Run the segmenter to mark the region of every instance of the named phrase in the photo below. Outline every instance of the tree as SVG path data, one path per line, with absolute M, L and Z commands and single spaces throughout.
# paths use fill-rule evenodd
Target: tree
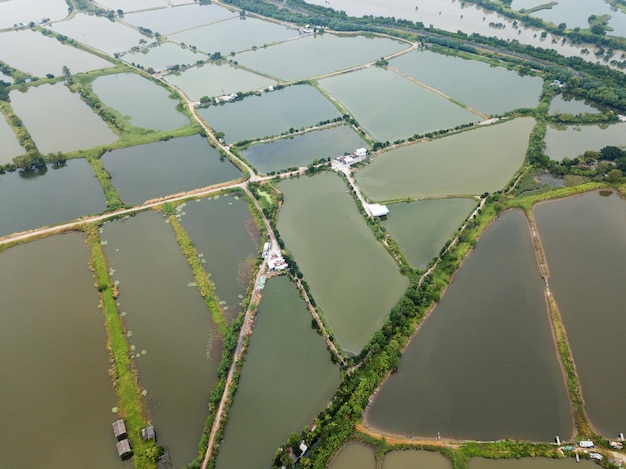
M 617 169 L 613 169 L 607 173 L 607 178 L 609 182 L 614 183 L 620 183 L 622 182 L 623 174 L 621 170 Z

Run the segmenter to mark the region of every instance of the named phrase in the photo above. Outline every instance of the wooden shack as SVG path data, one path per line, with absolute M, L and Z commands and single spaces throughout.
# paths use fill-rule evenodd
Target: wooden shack
M 151 440 L 156 440 L 156 436 L 155 431 L 153 426 L 149 426 L 144 428 L 141 430 L 142 437 L 144 441 Z
M 132 451 L 130 445 L 130 443 L 128 439 L 123 439 L 120 441 L 118 441 L 116 445 L 119 457 L 123 460 L 130 458 L 132 455 Z
M 115 421 L 112 425 L 115 438 L 119 441 L 126 439 L 128 437 L 127 432 L 124 421 L 123 419 L 118 419 L 120 420 Z

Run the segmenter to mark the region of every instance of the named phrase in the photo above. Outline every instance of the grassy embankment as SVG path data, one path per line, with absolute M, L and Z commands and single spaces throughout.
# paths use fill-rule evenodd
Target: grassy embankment
M 228 322 L 215 290 L 215 286 L 204 269 L 195 246 L 176 215 L 174 205 L 167 203 L 160 207 L 168 216 L 167 220 L 174 230 L 177 242 L 183 254 L 186 258 L 193 273 L 196 284 L 200 294 L 204 301 L 210 313 L 212 318 L 222 337 L 226 335 L 229 329 Z
M 127 430 L 132 443 L 134 455 L 134 464 L 136 468 L 156 468 L 156 463 L 160 450 L 153 441 L 144 441 L 141 435 L 141 429 L 147 425 L 148 421 L 142 399 L 141 389 L 136 372 L 136 365 L 131 358 L 131 352 L 126 337 L 125 329 L 120 318 L 116 302 L 117 291 L 112 284 L 108 272 L 108 266 L 100 242 L 97 226 L 93 225 L 87 225 L 83 227 L 86 235 L 91 254 L 91 267 L 95 275 L 98 289 L 100 294 L 107 332 L 107 347 L 110 354 L 112 365 L 110 372 L 113 382 L 113 386 L 118 399 L 118 416 L 124 418 Z

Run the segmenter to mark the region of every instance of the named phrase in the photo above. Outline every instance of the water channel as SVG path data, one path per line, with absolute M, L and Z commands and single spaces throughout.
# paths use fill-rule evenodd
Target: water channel
M 622 293 L 626 275 L 622 267 L 626 261 L 626 204 L 622 198 L 610 191 L 602 191 L 538 205 L 534 211 L 550 272 L 550 287 L 558 304 L 567 332 L 583 391 L 587 413 L 592 424 L 599 432 L 608 438 L 613 438 L 625 430 L 626 402 L 621 397 L 626 386 L 626 363 L 617 357 L 623 357 L 626 352 L 626 317 L 623 313 L 622 302 Z
M 338 366 L 332 364 L 324 341 L 311 327 L 311 317 L 298 291 L 286 275 L 268 280 L 258 310 L 256 323 L 241 373 L 238 389 L 233 402 L 217 461 L 217 468 L 255 468 L 264 469 L 270 467 L 276 450 L 287 438 L 291 432 L 299 432 L 309 425 L 330 399 L 340 381 Z
M 343 180 L 333 173 L 325 172 L 313 177 L 305 177 L 281 182 L 279 188 L 284 194 L 284 202 L 278 219 L 278 231 L 293 255 L 311 289 L 311 293 L 324 313 L 325 318 L 340 346 L 349 352 L 358 353 L 368 340 L 383 324 L 391 308 L 397 302 L 408 285 L 408 280 L 400 274 L 398 267 L 381 243 L 377 241 L 358 210 Z
M 465 261 L 439 303 L 406 349 L 397 372 L 386 381 L 376 396 L 367 414 L 368 424 L 390 433 L 411 436 L 435 437 L 440 433 L 443 438 L 489 440 L 507 438 L 537 441 L 553 441 L 555 434 L 567 439 L 573 435 L 573 420 L 563 375 L 558 359 L 544 298 L 544 283 L 539 274 L 527 221 L 520 211 L 507 211 L 502 214 L 479 239 L 475 249 Z
M 88 266 L 90 257 L 83 238 L 75 233 L 56 236 L 8 249 L 0 255 L 0 295 L 2 299 L 2 313 L 0 317 L 0 373 L 2 377 L 2 404 L 0 410 L 0 468 L 41 467 L 58 469 L 83 466 L 89 460 L 89 467 L 107 469 L 123 466 L 117 454 L 111 424 L 119 417 L 111 411 L 117 404 L 108 370 L 110 366 L 102 311 L 98 307 L 98 295 Z M 128 462 L 124 467 L 133 467 Z
M 173 466 L 178 467 L 188 463 L 198 455 L 197 446 L 203 431 L 209 397 L 217 378 L 216 371 L 221 354 L 221 343 L 206 306 L 195 286 L 191 269 L 178 247 L 173 232 L 160 213 L 147 211 L 134 217 L 105 224 L 101 237 L 113 280 L 119 287 L 119 310 L 127 330 L 127 335 L 137 365 L 140 384 L 146 391 L 146 402 L 156 431 L 159 444 L 168 446 Z

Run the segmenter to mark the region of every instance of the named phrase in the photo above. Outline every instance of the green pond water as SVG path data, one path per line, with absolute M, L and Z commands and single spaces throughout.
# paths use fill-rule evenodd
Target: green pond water
M 127 336 L 137 365 L 140 384 L 147 391 L 146 402 L 160 444 L 168 446 L 173 467 L 182 467 L 198 455 L 197 445 L 202 434 L 210 393 L 217 379 L 216 370 L 221 354 L 221 344 L 206 306 L 193 282 L 194 278 L 186 260 L 180 252 L 173 231 L 158 212 L 146 212 L 131 218 L 105 224 L 101 237 L 113 281 L 119 282 L 119 310 L 127 330 Z
M 562 459 L 558 460 L 545 458 L 526 458 L 507 460 L 497 460 L 482 458 L 471 458 L 468 464 L 468 469 L 591 469 L 599 467 L 594 462 L 582 460 L 578 463 L 572 458 Z
M 366 195 L 374 200 L 385 200 L 410 197 L 423 197 L 462 194 L 478 194 L 496 191 L 503 188 L 523 163 L 530 133 L 536 122 L 532 118 L 520 118 L 497 125 L 479 128 L 428 142 L 421 142 L 384 153 L 356 175 L 357 182 Z
M 626 123 L 621 123 L 597 125 L 592 124 L 586 125 L 558 125 L 552 124 L 548 126 L 545 138 L 546 146 L 545 153 L 555 160 L 561 161 L 566 157 L 572 159 L 583 154 L 586 150 L 598 151 L 607 146 L 611 146 L 626 147 Z
M 449 96 L 476 110 L 488 114 L 499 114 L 519 108 L 535 108 L 538 104 L 538 99 L 542 90 L 543 82 L 541 78 L 528 76 L 523 77 L 503 67 L 495 67 L 483 62 L 435 53 L 426 50 L 422 50 L 399 57 L 391 61 L 389 65 L 443 92 Z M 460 81 L 457 77 L 464 77 Z
M 575 115 L 583 113 L 598 113 L 600 109 L 591 102 L 586 100 L 577 99 L 572 96 L 564 96 L 562 93 L 553 97 L 548 111 L 552 114 L 565 113 Z
M 66 35 L 78 41 L 109 54 L 120 53 L 128 50 L 135 46 L 140 45 L 140 40 L 150 40 L 147 37 L 141 34 L 136 30 L 123 25 L 118 22 L 112 22 L 107 18 L 98 16 L 94 16 L 83 13 L 77 13 L 72 20 L 56 23 L 50 28 L 58 33 Z
M 184 92 L 188 98 L 194 101 L 199 101 L 203 96 L 214 97 L 260 89 L 276 84 L 276 81 L 247 71 L 230 64 L 206 64 L 200 67 L 194 67 L 182 73 L 167 76 L 166 80 Z
M 390 213 L 382 223 L 391 236 L 398 244 L 404 255 L 412 266 L 422 269 L 433 259 L 478 203 L 473 199 L 436 199 L 405 203 L 392 204 L 388 206 Z
M 226 314 L 230 319 L 235 318 L 241 310 L 240 303 L 252 278 L 260 241 L 258 227 L 249 212 L 246 200 L 242 197 L 235 195 L 227 195 L 193 201 L 182 204 L 177 210 L 183 226 L 188 233 L 195 246 L 205 270 L 210 276 Z
M 280 134 L 287 131 L 291 128 L 297 129 L 311 126 L 323 121 L 340 117 L 339 111 L 320 93 L 313 86 L 303 85 L 297 85 L 256 96 L 247 97 L 242 101 L 210 106 L 197 111 L 200 115 L 214 130 L 225 132 L 225 139 L 230 143 Z
M 0 468 L 37 467 L 56 468 L 80 467 L 84 461 L 89 461 L 89 467 L 106 469 L 123 466 L 132 468 L 132 463 L 122 464 L 117 454 L 111 423 L 119 418 L 112 410 L 117 403 L 108 371 L 109 366 L 103 313 L 98 307 L 98 296 L 89 267 L 89 253 L 81 236 L 73 234 L 56 236 L 8 249 L 0 255 L 2 310 L 0 317 L 0 342 L 2 346 L 0 357 L 0 372 L 3 378 L 0 414 Z
M 341 156 L 346 152 L 352 153 L 356 148 L 367 147 L 367 143 L 350 127 L 343 125 L 324 130 L 309 132 L 305 134 L 264 144 L 255 145 L 239 152 L 242 157 L 262 173 L 282 170 L 291 167 L 299 167 L 308 165 L 316 159 Z
M 363 469 L 375 469 L 376 467 L 374 452 L 370 447 L 357 443 L 349 443 L 343 448 L 342 448 L 328 469 L 352 469 L 356 468 Z
M 180 65 L 191 65 L 195 63 L 199 60 L 206 60 L 206 56 L 198 52 L 183 48 L 176 44 L 168 42 L 155 47 L 151 47 L 140 51 L 124 54 L 123 59 L 127 62 L 133 64 L 138 64 L 147 69 L 152 68 L 155 70 L 164 70 L 171 66 Z
M 32 87 L 25 93 L 15 90 L 10 92 L 11 104 L 16 114 L 21 120 L 30 133 L 37 147 L 43 155 L 59 151 L 66 152 L 89 148 L 114 142 L 119 138 L 80 98 L 78 94 L 72 93 L 62 82 L 52 85 L 47 84 L 36 87 Z M 78 127 L 81 131 L 77 132 Z
M 539 441 L 553 441 L 555 434 L 567 439 L 574 433 L 573 420 L 564 380 L 554 344 L 544 296 L 544 286 L 536 263 L 528 223 L 521 211 L 507 211 L 502 214 L 480 238 L 474 250 L 464 263 L 437 306 L 410 343 L 401 360 L 398 371 L 385 382 L 368 410 L 367 419 L 369 424 L 386 432 L 411 436 L 435 437 L 439 432 L 443 438 L 486 440 L 490 441 L 505 438 Z
M 211 147 L 206 139 L 198 135 L 192 135 L 149 144 L 135 146 L 106 153 L 102 158 L 104 166 L 110 173 L 113 185 L 117 188 L 125 202 L 133 205 L 142 203 L 148 200 L 175 193 L 187 191 L 235 179 L 242 174 L 228 159 L 221 160 L 218 151 Z
M 228 421 L 217 459 L 217 468 L 270 468 L 276 450 L 287 438 L 291 432 L 298 432 L 308 426 L 331 398 L 340 381 L 339 368 L 332 364 L 324 341 L 311 327 L 311 317 L 297 289 L 286 276 L 269 279 L 263 291 L 263 297 L 258 309 L 256 322 L 242 370 L 238 388 L 231 407 Z
M 86 215 L 98 213 L 106 209 L 105 199 L 100 186 L 89 164 L 84 160 L 69 160 L 66 166 L 58 169 L 47 168 L 40 170 L 24 172 L 19 171 L 0 175 L 0 199 L 7 202 L 0 204 L 0 236 L 67 221 Z
M 128 116 L 128 120 L 132 126 L 158 130 L 171 130 L 189 124 L 188 118 L 176 110 L 177 100 L 169 98 L 170 94 L 167 89 L 157 85 L 136 74 L 128 73 L 100 76 L 92 84 L 94 91 L 106 105 L 114 108 L 124 116 Z M 125 93 L 119 93 L 122 88 Z
M 173 34 L 173 33 L 239 16 L 238 12 L 214 5 L 201 5 L 191 2 L 186 5 L 182 5 L 170 8 L 164 8 L 126 14 L 123 19 L 127 22 L 134 25 L 148 28 L 155 32 L 166 35 Z
M 263 21 L 255 18 L 249 18 L 241 19 L 237 18 L 227 21 L 223 21 L 215 24 L 178 33 L 168 38 L 179 43 L 183 42 L 189 46 L 194 46 L 206 53 L 220 52 L 224 57 L 233 52 L 238 52 L 272 43 L 285 41 L 299 36 L 298 31 L 291 28 L 267 21 Z
M 330 34 L 321 34 L 304 37 L 294 41 L 290 41 L 274 46 L 237 54 L 236 59 L 239 63 L 254 70 L 288 81 L 307 78 L 345 69 L 375 61 L 382 57 L 410 47 L 405 43 L 385 38 L 369 38 L 362 36 L 338 36 Z
M 2 114 L 0 114 L 0 140 L 2 144 L 0 147 L 0 165 L 10 163 L 14 157 L 25 153 L 26 152 L 23 147 L 19 143 L 17 137 L 10 126 L 7 122 Z
M 438 453 L 420 450 L 406 450 L 402 451 L 393 451 L 386 454 L 383 459 L 382 469 L 449 469 L 452 467 L 450 461 Z
M 28 30 L 4 32 L 0 34 L 0 60 L 17 69 L 35 76 L 43 77 L 49 73 L 60 77 L 64 66 L 68 67 L 72 73 L 79 73 L 99 69 L 111 67 L 112 63 L 97 56 L 73 47 L 62 44 L 53 37 L 47 37 L 40 33 Z M 31 52 L 37 50 L 37 55 Z
M 62 19 L 66 17 L 68 13 L 67 3 L 63 0 L 48 0 L 44 1 L 40 0 L 14 0 L 8 1 L 0 2 L 0 29 L 11 28 L 15 24 L 22 23 L 27 24 L 32 21 L 40 22 L 43 18 L 48 18 L 53 21 Z
M 360 214 L 344 183 L 339 176 L 329 172 L 325 172 L 316 176 L 284 181 L 278 186 L 284 194 L 284 202 L 279 215 L 278 229 L 287 249 L 291 251 L 310 288 L 313 295 L 340 346 L 349 352 L 358 353 L 368 340 L 383 324 L 390 310 L 399 299 L 408 285 L 408 280 L 401 275 L 396 264 L 381 244 L 377 241 Z
M 626 261 L 626 202 L 615 193 L 606 191 L 591 193 L 536 206 L 534 212 L 550 272 L 550 288 L 556 300 L 565 325 L 582 387 L 588 416 L 594 428 L 609 439 L 624 431 L 626 403 L 621 397 L 626 386 L 626 364 L 620 359 L 626 352 L 626 317 L 621 306 L 623 286 L 626 276 L 623 266 Z
M 478 116 L 470 112 L 433 92 L 408 80 L 390 70 L 377 67 L 372 67 L 361 71 L 337 76 L 319 81 L 321 86 L 348 109 L 359 123 L 375 139 L 381 141 L 391 141 L 440 129 L 452 128 L 458 125 L 483 120 Z

